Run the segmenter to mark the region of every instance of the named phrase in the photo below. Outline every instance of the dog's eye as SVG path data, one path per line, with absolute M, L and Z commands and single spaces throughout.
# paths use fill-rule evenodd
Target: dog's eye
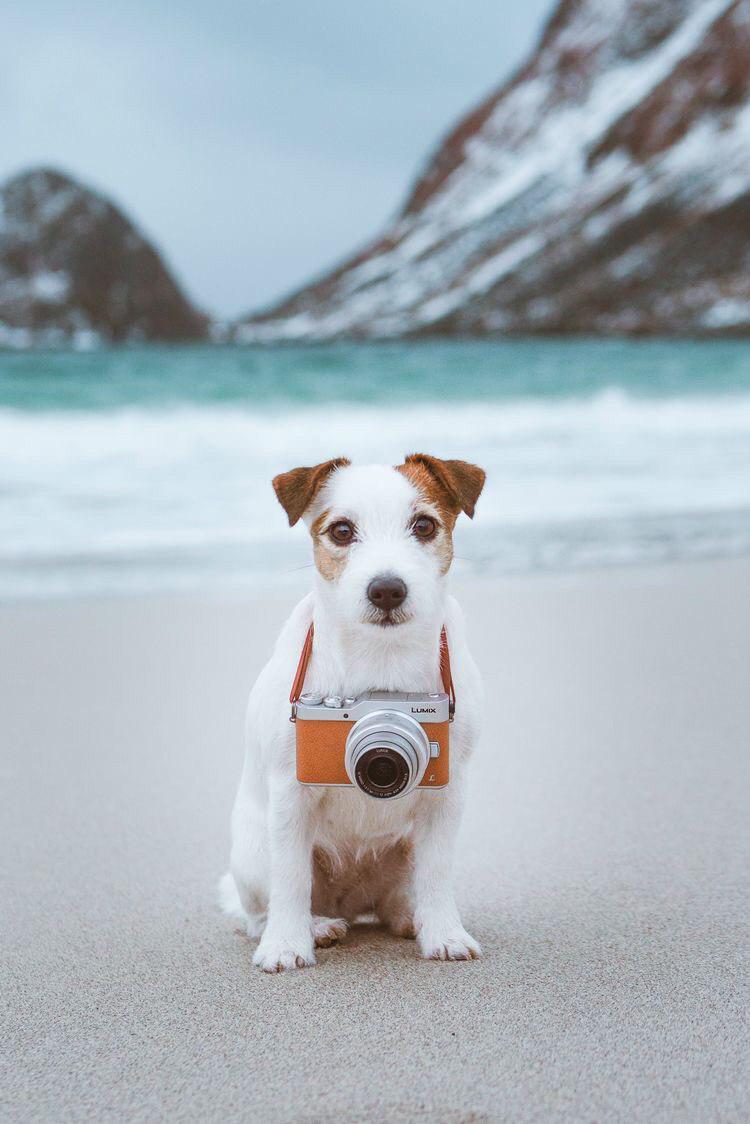
M 437 522 L 430 516 L 423 515 L 414 520 L 412 527 L 413 534 L 419 539 L 423 541 L 427 541 L 434 537 L 437 531 Z
M 348 545 L 354 540 L 355 532 L 353 525 L 344 519 L 331 525 L 328 529 L 328 533 L 331 539 L 336 543 L 340 545 Z

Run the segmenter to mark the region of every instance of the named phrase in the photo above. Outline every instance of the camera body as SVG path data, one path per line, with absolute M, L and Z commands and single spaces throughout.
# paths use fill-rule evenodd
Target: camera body
M 450 700 L 446 692 L 432 694 L 371 691 L 356 698 L 324 697 L 310 693 L 302 694 L 294 706 L 297 778 L 304 785 L 355 786 L 368 796 L 379 799 L 398 798 L 417 788 L 440 789 L 449 783 L 449 746 Z

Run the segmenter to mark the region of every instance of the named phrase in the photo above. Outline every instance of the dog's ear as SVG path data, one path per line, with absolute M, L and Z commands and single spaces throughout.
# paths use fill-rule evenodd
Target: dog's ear
M 346 458 L 336 458 L 311 467 L 300 467 L 278 475 L 272 481 L 277 498 L 287 514 L 290 526 L 295 525 L 312 502 L 318 492 L 333 471 L 352 463 Z
M 469 517 L 473 519 L 476 504 L 484 486 L 486 475 L 482 468 L 461 460 L 443 460 L 423 453 L 414 453 L 405 458 L 405 466 L 420 466 L 422 470 L 427 472 L 457 515 L 460 511 L 464 511 Z

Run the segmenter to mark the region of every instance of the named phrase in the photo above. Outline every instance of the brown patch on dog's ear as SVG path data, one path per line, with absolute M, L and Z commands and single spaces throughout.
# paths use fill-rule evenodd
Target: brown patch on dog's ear
M 419 453 L 406 456 L 402 471 L 413 478 L 417 486 L 424 486 L 426 477 L 440 491 L 441 507 L 447 502 L 457 516 L 461 510 L 473 519 L 476 504 L 483 488 L 486 477 L 484 470 L 470 463 L 460 460 L 443 460 L 426 454 Z
M 336 458 L 311 467 L 300 467 L 278 475 L 272 481 L 277 498 L 287 514 L 290 526 L 295 525 L 312 502 L 317 493 L 335 469 L 347 466 L 351 463 L 347 458 Z

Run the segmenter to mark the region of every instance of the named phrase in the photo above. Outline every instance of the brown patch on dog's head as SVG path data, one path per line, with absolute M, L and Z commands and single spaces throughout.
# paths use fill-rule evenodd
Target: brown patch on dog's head
M 272 482 L 277 497 L 287 514 L 290 526 L 295 525 L 310 505 L 321 488 L 334 470 L 350 465 L 348 458 L 336 458 L 311 467 L 299 467 L 276 476 Z
M 406 457 L 403 465 L 397 466 L 397 470 L 407 477 L 430 505 L 435 508 L 442 525 L 436 544 L 441 563 L 441 570 L 445 573 L 450 567 L 453 556 L 452 532 L 458 515 L 463 511 L 472 519 L 476 503 L 484 485 L 486 474 L 481 468 L 462 460 L 443 460 L 426 454 L 416 453 Z
M 417 453 L 406 457 L 403 465 L 397 466 L 397 470 L 407 476 L 422 494 L 437 507 L 443 517 L 449 520 L 451 529 L 461 511 L 473 518 L 475 507 L 484 485 L 486 474 L 480 467 L 461 460 L 442 460 L 427 454 Z

